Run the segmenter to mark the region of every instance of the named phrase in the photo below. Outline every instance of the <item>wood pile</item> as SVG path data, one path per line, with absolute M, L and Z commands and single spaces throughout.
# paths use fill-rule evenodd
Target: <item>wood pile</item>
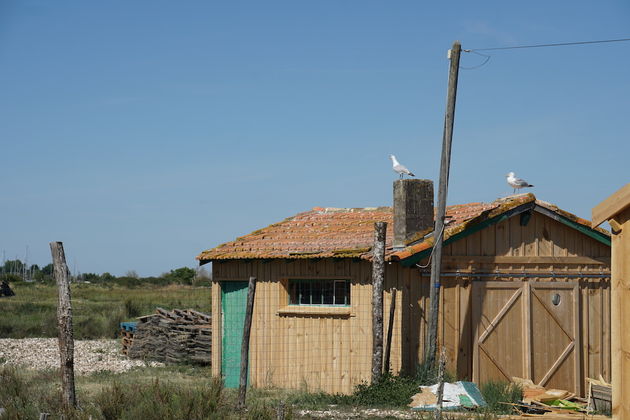
M 612 410 L 612 385 L 604 380 L 600 374 L 599 379 L 587 378 L 589 385 L 589 392 L 588 394 L 589 406 L 593 411 L 610 413 Z
M 185 310 L 176 309 L 168 311 L 158 307 L 155 314 L 139 317 L 131 338 L 127 345 L 127 355 L 133 359 L 146 359 L 155 360 L 167 363 L 191 363 L 209 365 L 211 361 L 211 316 L 191 309 Z M 123 349 L 125 349 L 125 339 L 130 339 L 127 335 L 123 340 Z
M 504 403 L 512 406 L 519 412 L 521 417 L 535 417 L 571 419 L 580 419 L 593 418 L 592 408 L 589 408 L 588 401 L 567 390 L 555 389 L 548 389 L 542 386 L 534 384 L 530 379 L 525 379 L 516 377 L 512 377 L 512 382 L 518 384 L 523 393 L 523 397 L 522 402 L 516 404 L 510 403 Z

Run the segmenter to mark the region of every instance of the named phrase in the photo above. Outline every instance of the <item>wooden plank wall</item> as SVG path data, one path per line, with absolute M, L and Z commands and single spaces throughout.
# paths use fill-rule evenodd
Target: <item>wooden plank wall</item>
M 242 261 L 218 262 L 213 263 L 213 315 L 220 320 L 220 282 L 247 279 L 251 274 L 258 279 L 251 335 L 250 383 L 257 387 L 277 387 L 326 391 L 333 393 L 351 393 L 355 385 L 369 380 L 371 369 L 372 324 L 371 313 L 371 263 L 364 261 L 345 259 L 333 259 L 305 260 Z M 339 314 L 338 308 L 318 314 L 298 312 L 303 308 L 288 307 L 288 295 L 285 285 L 289 278 L 330 278 L 351 280 L 351 307 L 346 314 Z M 394 323 L 391 360 L 391 370 L 398 373 L 401 363 L 401 336 L 403 296 L 398 292 Z M 392 287 L 399 287 L 403 280 L 398 273 L 410 274 L 409 270 L 402 272 L 397 265 L 387 265 L 384 287 L 384 325 L 388 326 Z M 213 350 L 213 374 L 220 375 L 220 351 Z M 221 343 L 221 327 L 217 325 L 213 332 L 213 344 Z

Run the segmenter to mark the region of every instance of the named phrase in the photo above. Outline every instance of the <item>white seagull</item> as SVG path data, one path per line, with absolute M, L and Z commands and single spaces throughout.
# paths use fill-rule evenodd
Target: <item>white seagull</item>
M 507 183 L 511 186 L 512 186 L 514 190 L 512 191 L 515 193 L 517 188 L 518 189 L 530 187 L 534 187 L 535 186 L 528 183 L 528 182 L 523 179 L 519 178 L 516 177 L 514 172 L 510 172 L 506 175 L 507 179 Z
M 415 175 L 403 165 L 399 163 L 394 155 L 389 156 L 392 162 L 393 168 L 394 171 L 399 174 L 401 179 L 402 179 L 405 174 L 413 177 Z

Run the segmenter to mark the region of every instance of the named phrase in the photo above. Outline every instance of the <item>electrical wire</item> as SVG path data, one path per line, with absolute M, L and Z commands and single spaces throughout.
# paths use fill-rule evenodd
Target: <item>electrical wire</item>
M 487 64 L 491 57 L 490 55 L 483 54 L 476 51 L 465 51 L 467 52 L 471 52 L 478 55 L 482 56 L 487 58 L 480 64 L 475 66 L 469 67 L 465 67 L 461 66 L 458 68 L 465 70 L 472 70 L 477 69 Z
M 539 44 L 516 46 L 506 47 L 484 48 L 464 49 L 461 51 L 468 52 L 482 51 L 501 50 L 518 49 L 533 48 L 552 47 L 563 46 L 580 45 L 593 44 L 604 43 L 625 42 L 630 41 L 630 38 L 622 38 L 620 39 L 611 39 L 603 40 L 585 41 L 575 42 L 557 43 Z
M 435 250 L 435 244 L 443 234 L 446 226 L 446 223 L 444 223 L 441 231 L 437 238 L 435 239 L 433 248 L 432 249 L 430 254 L 426 265 L 424 265 L 416 264 L 417 267 L 421 269 L 426 268 L 431 264 L 431 259 Z

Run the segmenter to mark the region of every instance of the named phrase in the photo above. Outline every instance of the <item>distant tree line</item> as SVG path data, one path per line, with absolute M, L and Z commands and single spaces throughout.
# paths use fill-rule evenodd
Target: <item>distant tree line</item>
M 69 276 L 72 282 L 90 283 L 108 285 L 116 285 L 132 287 L 151 284 L 158 285 L 178 284 L 185 285 L 197 285 L 201 286 L 210 284 L 211 278 L 207 271 L 203 267 L 198 270 L 187 267 L 181 267 L 162 274 L 157 277 L 152 276 L 146 277 L 140 277 L 134 270 L 128 271 L 124 276 L 115 276 L 107 272 L 101 274 L 91 273 L 79 273 Z M 54 283 L 53 272 L 53 265 L 49 264 L 41 268 L 36 264 L 28 266 L 18 259 L 6 261 L 0 268 L 0 279 L 9 282 L 16 282 L 29 281 L 47 283 Z

